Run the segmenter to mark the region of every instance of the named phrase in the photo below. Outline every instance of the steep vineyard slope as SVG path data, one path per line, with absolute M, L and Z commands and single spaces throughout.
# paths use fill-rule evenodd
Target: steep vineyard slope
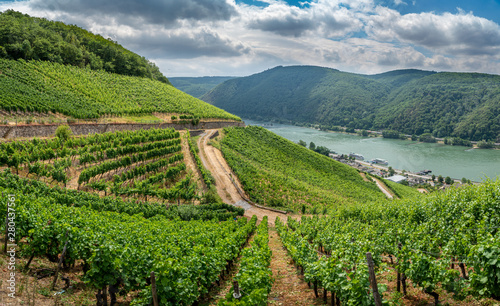
M 364 181 L 357 170 L 300 146 L 270 132 L 263 128 L 251 126 L 246 128 L 226 128 L 221 143 L 222 151 L 227 162 L 238 177 L 247 193 L 254 202 L 271 207 L 278 207 L 298 211 L 304 206 L 307 212 L 322 212 L 326 207 L 359 203 L 366 203 L 386 199 L 374 183 Z
M 56 112 L 76 118 L 98 118 L 105 115 L 122 115 L 149 114 L 153 112 L 168 113 L 180 113 L 200 118 L 219 118 L 235 120 L 241 120 L 233 115 L 182 92 L 170 85 L 146 78 L 127 76 L 100 71 L 96 71 L 49 62 L 0 59 L 0 108 L 9 111 L 42 112 Z

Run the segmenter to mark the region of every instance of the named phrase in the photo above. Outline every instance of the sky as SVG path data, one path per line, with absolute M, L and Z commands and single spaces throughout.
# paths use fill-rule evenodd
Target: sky
M 343 71 L 368 74 L 411 68 L 438 71 L 475 72 L 500 74 L 500 0 L 258 0 L 40 0 L 0 1 L 0 10 L 13 9 L 30 15 L 77 25 L 114 41 L 154 62 L 167 77 L 191 76 L 244 76 L 256 73 L 281 65 L 313 65 L 333 68 Z

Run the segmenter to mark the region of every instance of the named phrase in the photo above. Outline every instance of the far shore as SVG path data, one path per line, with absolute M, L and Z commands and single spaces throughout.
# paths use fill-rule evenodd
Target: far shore
M 343 131 L 325 130 L 320 129 L 317 125 L 314 127 L 303 126 L 292 123 L 276 123 L 279 124 L 284 124 L 291 125 L 323 131 L 325 132 L 338 133 L 361 136 L 360 134 L 363 129 L 355 129 L 355 133 L 351 133 Z M 382 131 L 366 130 L 369 134 L 369 136 L 362 136 L 365 137 L 382 137 Z M 477 149 L 481 149 L 477 147 L 478 141 L 471 141 L 472 147 L 462 146 L 466 148 Z M 444 144 L 444 138 L 435 138 L 436 142 L 434 143 Z M 500 143 L 494 143 L 495 147 L 491 149 L 500 150 Z M 408 139 L 406 140 L 411 140 L 412 135 L 403 135 Z M 269 122 L 269 124 L 275 124 L 275 122 Z M 339 127 L 345 130 L 347 127 Z M 421 143 L 423 142 L 415 141 L 417 143 Z M 263 126 L 267 126 L 265 123 Z M 398 140 L 403 140 L 402 138 Z M 255 119 L 248 119 L 253 120 Z

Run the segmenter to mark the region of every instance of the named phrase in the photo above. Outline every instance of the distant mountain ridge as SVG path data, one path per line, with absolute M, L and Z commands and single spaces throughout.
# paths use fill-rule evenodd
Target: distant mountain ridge
M 303 123 L 319 124 L 327 127 L 340 126 L 360 129 L 395 130 L 402 133 L 419 135 L 430 132 L 437 137 L 455 136 L 472 140 L 498 140 L 500 136 L 500 76 L 475 73 L 454 73 L 425 71 L 413 69 L 399 70 L 373 75 L 352 74 L 333 69 L 313 66 L 280 66 L 246 77 L 231 79 L 219 85 L 201 97 L 201 99 L 236 115 L 253 119 L 277 119 Z
M 206 76 L 204 77 L 170 77 L 169 80 L 173 86 L 180 90 L 193 96 L 199 98 L 212 89 L 223 82 L 235 78 L 228 76 Z

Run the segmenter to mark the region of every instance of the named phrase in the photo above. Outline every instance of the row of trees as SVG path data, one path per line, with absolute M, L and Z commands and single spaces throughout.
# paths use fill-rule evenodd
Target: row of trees
M 323 155 L 328 156 L 331 152 L 331 150 L 324 146 L 316 146 L 314 142 L 310 142 L 309 147 L 309 149 Z M 304 147 L 307 147 L 307 143 L 305 141 L 301 140 L 299 140 L 298 144 Z

